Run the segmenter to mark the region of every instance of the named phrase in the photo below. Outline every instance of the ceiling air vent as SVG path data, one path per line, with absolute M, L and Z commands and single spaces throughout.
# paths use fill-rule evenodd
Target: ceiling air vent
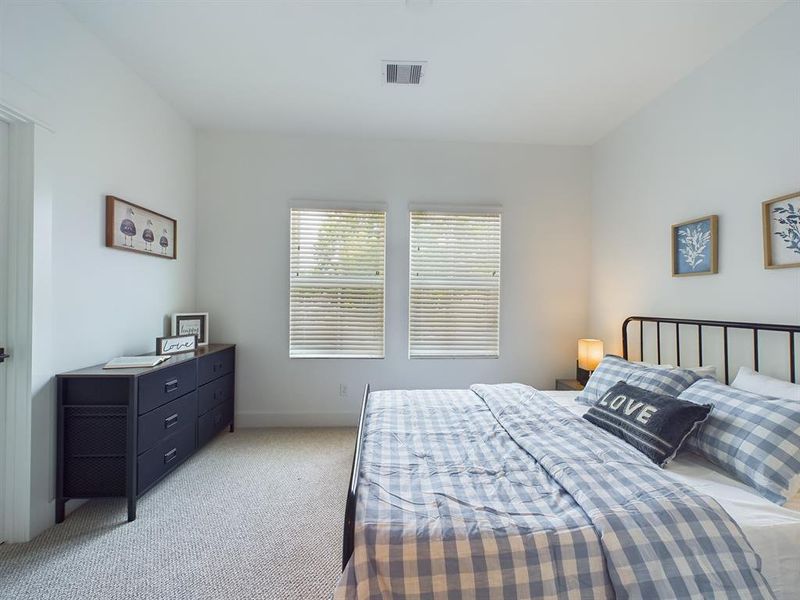
M 383 66 L 384 78 L 385 84 L 419 85 L 422 83 L 424 62 L 412 62 L 384 61 Z

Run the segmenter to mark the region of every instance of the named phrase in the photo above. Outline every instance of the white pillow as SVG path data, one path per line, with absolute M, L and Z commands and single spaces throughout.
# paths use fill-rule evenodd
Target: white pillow
M 710 376 L 717 380 L 717 368 L 714 366 L 700 366 L 696 367 L 685 367 L 689 370 L 702 377 Z
M 742 366 L 735 379 L 730 385 L 734 388 L 765 396 L 796 401 L 800 402 L 800 385 L 758 373 L 752 369 Z
M 680 367 L 693 372 L 701 377 L 710 376 L 717 380 L 717 372 L 715 366 L 700 366 L 696 367 Z M 652 368 L 671 369 L 675 367 L 670 364 L 657 364 L 645 362 L 635 362 L 635 364 L 645 367 Z

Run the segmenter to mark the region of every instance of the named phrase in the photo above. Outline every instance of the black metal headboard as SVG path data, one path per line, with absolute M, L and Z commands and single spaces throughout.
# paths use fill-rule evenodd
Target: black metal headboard
M 697 335 L 699 364 L 703 366 L 703 329 L 707 327 L 722 328 L 725 384 L 729 383 L 729 346 L 728 333 L 729 329 L 744 330 L 752 330 L 753 368 L 758 371 L 759 365 L 759 331 L 782 332 L 788 334 L 788 350 L 790 379 L 792 383 L 796 383 L 795 335 L 800 332 L 800 325 L 788 325 L 742 322 L 636 316 L 631 316 L 624 321 L 622 327 L 623 351 L 623 357 L 628 359 L 629 355 L 628 340 L 628 325 L 632 322 L 639 322 L 640 357 L 644 358 L 644 322 L 655 323 L 656 327 L 657 363 L 661 362 L 661 323 L 671 324 L 675 325 L 676 362 L 680 367 L 680 330 L 682 325 L 696 326 Z

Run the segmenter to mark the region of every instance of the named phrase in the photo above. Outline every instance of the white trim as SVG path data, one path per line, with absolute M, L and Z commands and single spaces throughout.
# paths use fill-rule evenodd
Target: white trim
M 0 180 L 0 345 L 6 345 L 6 331 L 8 323 L 6 307 L 7 299 L 10 294 L 8 287 L 8 274 L 7 233 L 9 228 L 7 211 L 8 207 L 8 202 L 10 166 L 10 125 L 0 117 Z M 5 474 L 8 468 L 5 461 L 6 451 L 6 429 L 5 425 L 0 425 L 0 490 L 6 485 Z M 7 392 L 5 362 L 0 368 L 0 423 L 7 423 L 6 405 Z M 0 492 L 0 516 L 5 515 L 6 493 Z M 5 533 L 6 525 L 4 520 L 0 520 L 0 542 L 5 541 L 6 537 Z
M 22 123 L 35 124 L 51 133 L 55 131 L 53 124 L 55 112 L 51 107 L 53 103 L 48 101 L 47 97 L 33 89 L 8 72 L 3 70 L 0 65 L 0 80 L 2 84 L 0 91 L 0 118 L 10 123 Z
M 359 411 L 353 412 L 338 412 L 322 413 L 318 412 L 298 413 L 277 413 L 261 411 L 253 411 L 237 412 L 235 416 L 236 428 L 299 427 L 356 427 L 358 423 Z
M 5 364 L 6 374 L 5 467 L 2 489 L 5 494 L 4 537 L 10 542 L 30 539 L 31 490 L 31 407 L 33 251 L 34 135 L 35 124 L 23 120 L 16 111 L 0 107 L 10 126 L 9 161 L 9 205 L 8 266 L 9 293 L 7 311 L 8 327 L 6 344 L 12 357 Z
M 2 104 L 2 98 L 0 98 L 0 120 L 4 121 L 10 125 L 15 123 L 20 124 L 35 124 L 52 133 L 53 131 L 52 127 L 45 122 L 28 115 L 21 111 L 6 104 Z
M 409 213 L 416 212 L 427 212 L 451 214 L 498 214 L 502 216 L 503 212 L 503 204 L 497 202 L 477 199 L 475 200 L 460 200 L 450 202 L 444 201 L 430 201 L 428 202 L 420 200 L 409 202 L 408 207 Z
M 330 199 L 292 198 L 287 201 L 287 206 L 290 210 L 295 209 L 357 211 L 378 211 L 387 212 L 388 208 L 386 201 L 374 199 L 362 199 L 358 200 L 350 199 Z

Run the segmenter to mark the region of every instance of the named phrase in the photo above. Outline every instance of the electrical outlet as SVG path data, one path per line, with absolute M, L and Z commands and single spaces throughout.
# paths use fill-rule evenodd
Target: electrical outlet
M 347 385 L 343 383 L 340 383 L 339 388 L 339 397 L 342 398 L 346 398 L 348 394 L 347 389 Z

